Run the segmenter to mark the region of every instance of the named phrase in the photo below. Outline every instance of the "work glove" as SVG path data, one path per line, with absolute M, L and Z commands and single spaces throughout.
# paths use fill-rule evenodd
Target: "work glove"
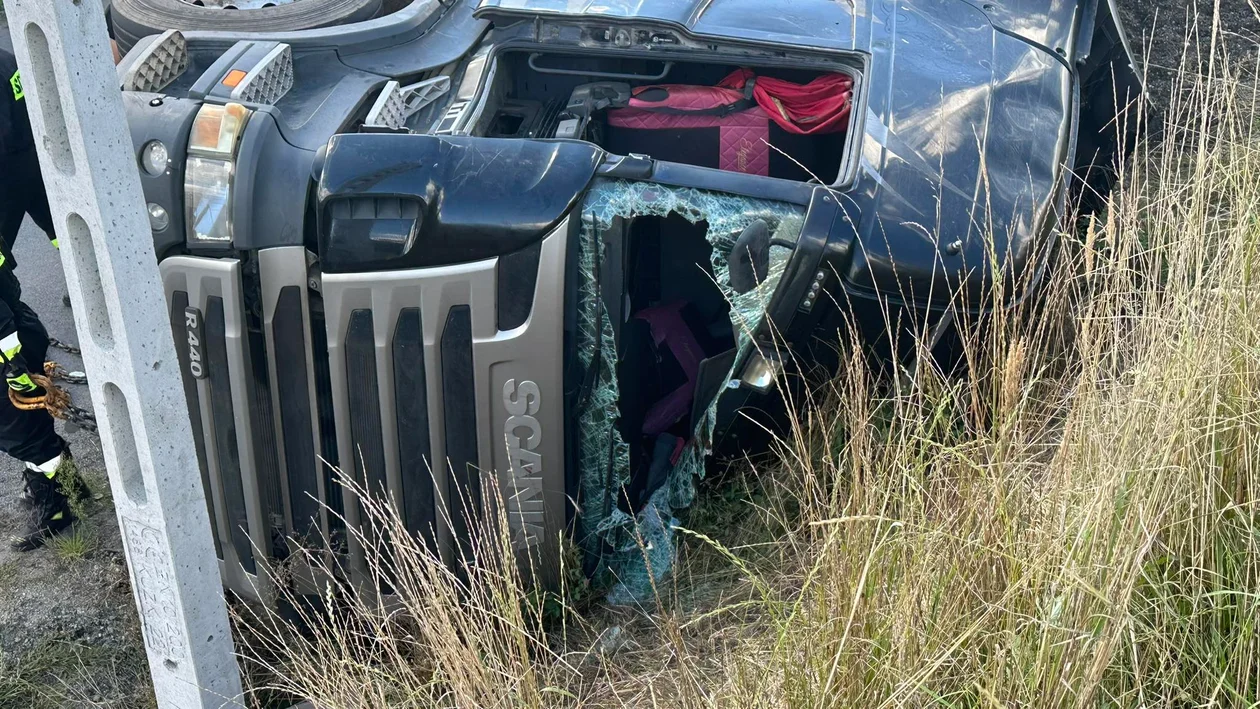
M 45 390 L 34 382 L 31 378 L 28 372 L 15 372 L 11 371 L 6 373 L 6 381 L 9 388 L 27 398 L 32 398 L 41 396 L 45 394 Z
M 19 394 L 26 398 L 36 397 L 45 393 L 43 388 L 34 382 L 26 365 L 21 355 L 22 346 L 17 333 L 12 333 L 0 340 L 0 359 L 3 363 L 3 373 L 10 390 Z

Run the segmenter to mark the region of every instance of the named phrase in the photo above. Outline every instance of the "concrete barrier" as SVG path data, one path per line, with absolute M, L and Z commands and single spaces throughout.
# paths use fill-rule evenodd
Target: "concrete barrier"
M 91 391 L 159 706 L 163 709 L 199 709 L 243 706 L 241 687 L 188 415 L 141 189 L 135 152 L 128 132 L 101 7 L 95 0 L 3 0 L 22 77 L 13 90 L 25 93 L 55 223 Z

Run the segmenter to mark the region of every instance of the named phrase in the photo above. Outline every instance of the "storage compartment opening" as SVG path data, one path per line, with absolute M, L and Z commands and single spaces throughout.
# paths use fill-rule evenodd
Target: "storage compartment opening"
M 499 56 L 492 94 L 472 133 L 491 137 L 570 138 L 592 141 L 615 155 L 643 154 L 659 160 L 798 181 L 831 184 L 837 182 L 847 149 L 853 83 L 850 74 L 812 70 L 676 62 L 663 60 L 512 51 Z
M 639 217 L 620 225 L 626 246 L 624 260 L 626 315 L 619 332 L 617 374 L 620 392 L 618 429 L 630 448 L 630 480 L 621 504 L 636 511 L 666 481 L 686 443 L 692 438 L 695 428 L 693 417 L 696 401 L 708 401 L 702 392 L 706 361 L 734 350 L 736 343 L 728 302 L 718 286 L 712 267 L 712 248 L 706 237 L 710 225 L 705 222 L 692 223 L 675 213 L 665 217 Z

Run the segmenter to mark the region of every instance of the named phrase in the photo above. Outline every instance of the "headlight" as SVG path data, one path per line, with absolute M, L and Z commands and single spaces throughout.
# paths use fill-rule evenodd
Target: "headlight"
M 230 242 L 232 237 L 231 206 L 231 184 L 234 165 L 231 161 L 189 156 L 186 164 L 185 185 L 186 217 L 188 228 L 188 238 L 193 241 L 214 242 Z
M 150 176 L 160 176 L 166 171 L 169 161 L 169 156 L 165 144 L 158 140 L 152 140 L 145 144 L 141 156 L 142 167 Z
M 165 208 L 156 203 L 151 202 L 147 204 L 147 209 L 152 230 L 156 232 L 165 230 L 169 225 L 169 216 Z
M 232 193 L 237 147 L 251 112 L 239 104 L 216 105 L 206 104 L 200 108 L 192 127 L 185 170 L 185 208 L 188 240 L 190 244 L 228 244 L 232 238 Z

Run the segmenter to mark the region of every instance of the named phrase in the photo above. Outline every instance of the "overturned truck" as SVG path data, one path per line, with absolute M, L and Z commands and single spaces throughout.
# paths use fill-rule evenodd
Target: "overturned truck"
M 1074 186 L 1103 184 L 1117 148 L 1116 111 L 1140 89 L 1122 31 L 1107 0 L 865 2 L 732 0 L 590 4 L 560 0 L 417 1 L 388 16 L 338 27 L 274 34 L 170 31 L 140 39 L 119 68 L 176 340 L 225 584 L 246 596 L 267 596 L 267 570 L 301 547 L 325 549 L 352 575 L 366 576 L 359 501 L 333 479 L 337 465 L 366 489 L 390 494 L 409 529 L 454 563 L 466 548 L 484 478 L 500 483 L 515 549 L 552 583 L 562 534 L 570 534 L 585 555 L 586 572 L 615 580 L 614 598 L 637 599 L 670 567 L 674 515 L 691 504 L 710 455 L 755 446 L 752 419 L 783 406 L 774 390 L 795 362 L 823 360 L 842 322 L 855 322 L 875 341 L 894 323 L 948 323 L 949 313 L 1000 308 L 1032 294 Z

